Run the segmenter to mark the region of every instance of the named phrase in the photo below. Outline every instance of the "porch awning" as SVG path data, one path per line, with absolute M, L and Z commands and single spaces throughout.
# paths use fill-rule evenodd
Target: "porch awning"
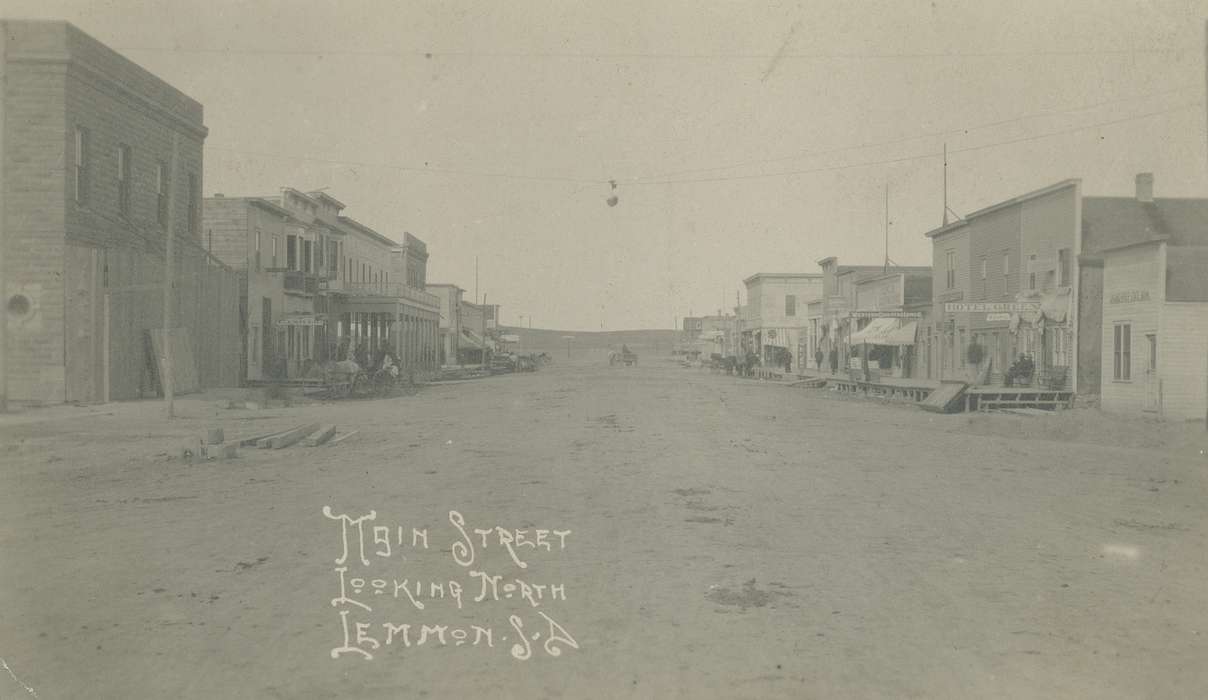
M 917 321 L 909 321 L 903 324 L 901 319 L 877 317 L 871 320 L 865 328 L 852 334 L 850 341 L 851 345 L 866 344 L 898 346 L 914 344 L 917 330 Z
M 463 327 L 461 330 L 462 332 L 462 343 L 470 345 L 474 349 L 484 349 L 484 344 L 479 336 L 469 329 Z

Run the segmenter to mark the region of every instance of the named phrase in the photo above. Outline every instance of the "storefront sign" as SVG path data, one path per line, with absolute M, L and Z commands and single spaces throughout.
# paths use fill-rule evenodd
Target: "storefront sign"
M 1011 317 L 1011 313 L 986 313 L 986 322 L 1010 321 Z
M 326 324 L 321 320 L 309 316 L 307 317 L 288 317 L 278 319 L 276 323 L 279 326 L 322 326 Z
M 922 312 L 893 311 L 851 311 L 850 318 L 860 319 L 871 318 L 895 318 L 918 319 L 922 318 Z
M 1040 302 L 954 302 L 943 305 L 946 313 L 1013 313 L 1038 312 L 1041 307 Z
M 1109 299 L 1109 303 L 1114 304 L 1121 304 L 1148 301 L 1150 300 L 1150 295 L 1148 290 L 1128 290 L 1130 291 L 1119 292 L 1111 295 Z

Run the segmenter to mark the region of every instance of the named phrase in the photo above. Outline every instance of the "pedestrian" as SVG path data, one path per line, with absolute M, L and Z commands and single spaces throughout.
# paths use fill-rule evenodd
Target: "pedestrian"
M 786 374 L 792 374 L 792 354 L 789 350 L 784 350 L 783 354 L 783 358 L 785 370 Z
M 816 367 L 819 371 L 823 370 L 824 352 L 819 348 L 815 353 Z

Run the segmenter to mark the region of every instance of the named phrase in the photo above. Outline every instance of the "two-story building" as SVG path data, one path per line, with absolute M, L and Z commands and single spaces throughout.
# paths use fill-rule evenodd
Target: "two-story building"
M 923 329 L 925 360 L 932 378 L 970 380 L 982 378 L 991 383 L 1000 383 L 1011 366 L 1023 355 L 1032 360 L 1034 382 L 1048 387 L 1075 390 L 1077 383 L 1077 260 L 1081 238 L 1081 201 L 1080 180 L 1066 180 L 984 208 L 925 234 L 932 240 L 934 269 L 932 323 Z
M 462 332 L 461 313 L 464 290 L 455 284 L 434 283 L 427 285 L 426 290 L 437 298 L 439 314 L 438 359 L 439 365 L 454 365 L 459 363 Z
M 403 369 L 421 372 L 436 369 L 439 301 L 419 287 L 426 275 L 427 245 L 408 233 L 402 245 L 341 213 L 346 205 L 325 192 L 306 193 L 285 187 L 278 196 L 262 197 L 214 197 L 204 200 L 205 226 L 216 255 L 244 273 L 245 347 L 246 378 L 253 381 L 301 377 L 317 373 L 317 366 L 329 360 L 352 359 L 372 367 L 384 351 L 393 353 Z
M 94 402 L 154 395 L 160 390 L 154 353 L 147 350 L 165 325 L 163 280 L 169 234 L 173 242 L 172 329 L 178 392 L 192 388 L 238 385 L 239 377 L 239 313 L 236 274 L 207 254 L 200 224 L 204 140 L 203 105 L 65 21 L 0 20 L 1 113 L 5 116 L 0 134 L 1 231 L 4 313 L 4 377 L 10 399 L 34 402 Z
M 743 280 L 748 294 L 742 321 L 742 348 L 757 353 L 764 364 L 781 365 L 786 354 L 790 355 L 794 368 L 805 368 L 804 359 L 806 353 L 807 304 L 823 296 L 823 275 L 816 273 L 757 273 Z
M 931 271 L 927 269 L 890 267 L 880 275 L 866 277 L 855 283 L 854 310 L 849 314 L 857 328 L 849 339 L 850 344 L 864 346 L 861 362 L 873 361 L 881 370 L 899 378 L 926 378 L 927 366 L 917 358 L 918 327 L 928 314 L 931 303 Z
M 860 310 L 857 295 L 858 285 L 867 280 L 892 274 L 907 275 L 930 275 L 930 268 L 880 265 L 840 265 L 836 256 L 818 260 L 822 279 L 822 294 L 807 309 L 808 321 L 806 351 L 810 366 L 838 370 L 848 367 L 853 360 L 862 361 L 851 341 L 851 336 L 869 323 L 871 316 L 854 313 Z M 911 300 L 915 298 L 917 282 L 911 281 Z

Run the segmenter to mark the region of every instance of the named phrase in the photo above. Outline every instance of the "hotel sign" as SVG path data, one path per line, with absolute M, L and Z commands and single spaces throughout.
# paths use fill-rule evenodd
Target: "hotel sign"
M 1041 306 L 1039 302 L 954 302 L 943 305 L 946 313 L 1015 313 L 1036 312 L 1040 310 Z
M 326 324 L 323 321 L 310 316 L 303 317 L 286 317 L 277 320 L 276 324 L 279 326 L 322 326 Z
M 1130 290 L 1112 294 L 1109 298 L 1109 304 L 1122 304 L 1149 301 L 1150 295 L 1148 290 Z
M 912 319 L 922 319 L 922 312 L 912 312 L 891 310 L 881 311 L 861 311 L 854 311 L 850 312 L 850 318 L 860 319 L 873 318 L 889 318 Z

